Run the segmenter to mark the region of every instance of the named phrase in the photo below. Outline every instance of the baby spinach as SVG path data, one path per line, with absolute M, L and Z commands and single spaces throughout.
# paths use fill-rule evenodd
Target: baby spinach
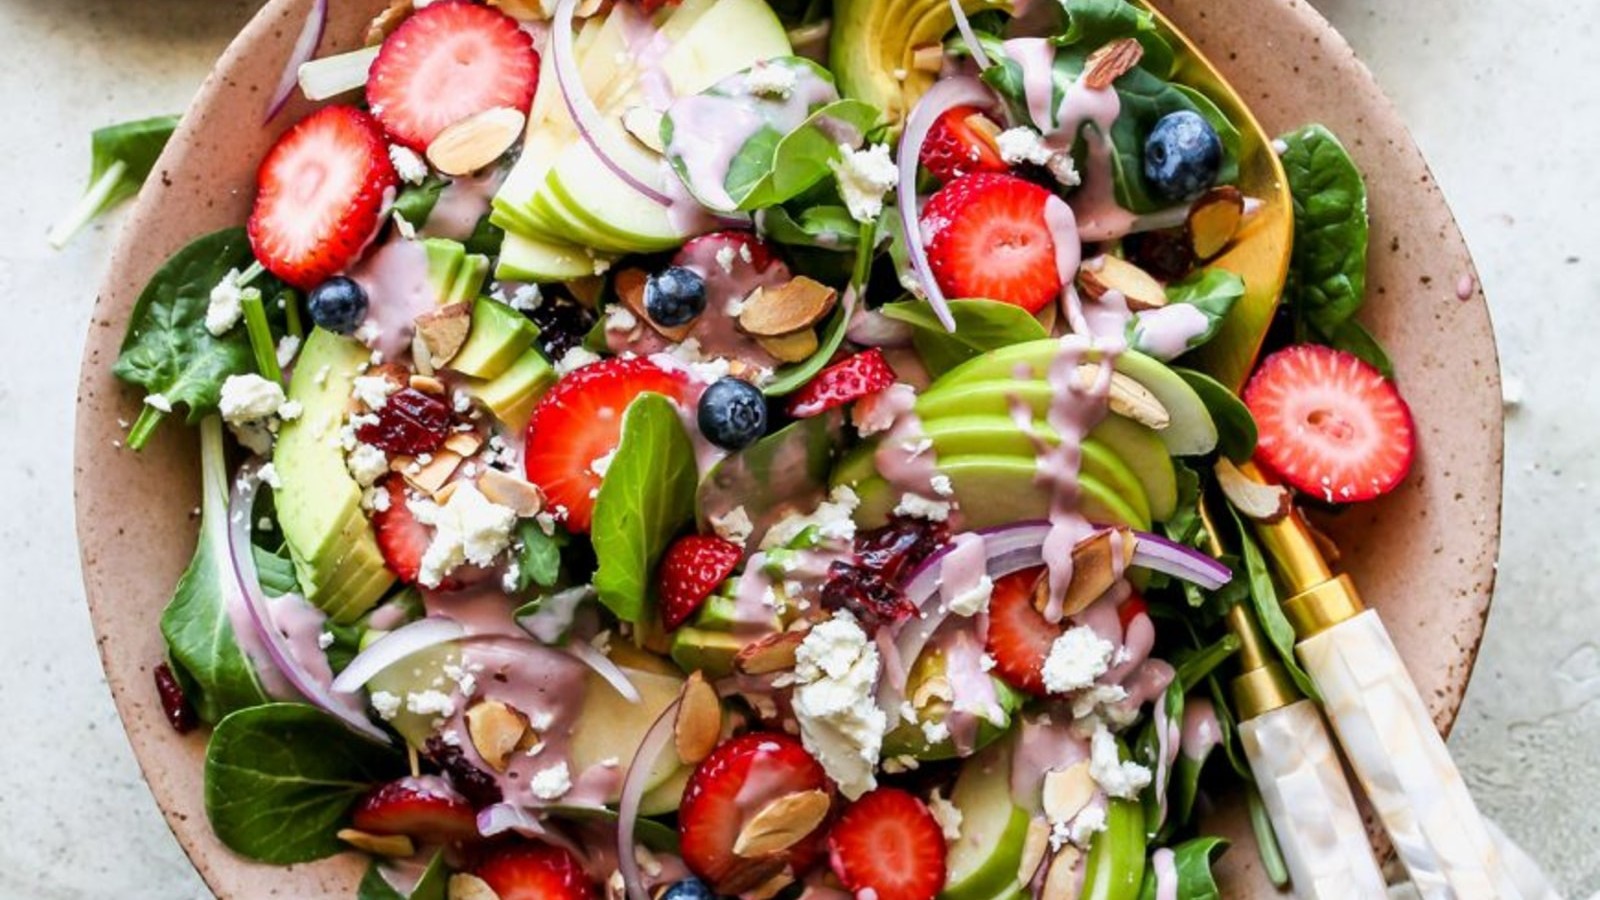
M 160 625 L 174 673 L 180 678 L 188 698 L 203 721 L 215 723 L 234 711 L 272 702 L 259 680 L 253 664 L 238 645 L 228 610 L 230 603 L 237 602 L 237 586 L 228 547 L 228 477 L 220 419 L 211 415 L 200 425 L 202 484 L 200 533 L 194 556 L 178 583 L 173 597 L 161 616 Z
M 373 860 L 358 887 L 357 900 L 446 900 L 450 873 L 444 862 L 442 851 L 435 854 L 429 864 L 408 894 L 402 892 L 392 885 L 384 873 L 384 864 L 377 859 Z
M 396 198 L 391 211 L 402 218 L 415 229 L 423 228 L 432 212 L 445 188 L 451 183 L 449 179 L 434 175 L 430 175 L 419 184 L 405 186 Z
M 1158 866 L 1146 866 L 1144 879 L 1139 892 L 1139 900 L 1155 900 L 1159 896 L 1175 896 L 1190 900 L 1220 900 L 1222 895 L 1212 872 L 1212 864 L 1228 848 L 1228 842 L 1220 837 L 1198 837 L 1171 849 L 1176 892 L 1163 892 L 1159 883 Z
M 951 300 L 948 305 L 957 327 L 952 331 L 947 331 L 926 303 L 914 300 L 884 305 L 880 310 L 887 317 L 914 326 L 913 342 L 928 372 L 935 377 L 983 353 L 1009 345 L 1048 338 L 1049 334 L 1040 322 L 1021 307 L 987 299 Z
M 348 849 L 336 836 L 354 802 L 374 785 L 404 772 L 404 761 L 392 748 L 358 738 L 339 719 L 306 704 L 278 703 L 238 711 L 221 720 L 212 736 L 206 753 L 204 798 L 207 813 L 216 836 L 233 851 L 255 861 L 282 865 L 317 860 Z
M 1301 666 L 1294 652 L 1295 632 L 1280 604 L 1276 588 L 1262 552 L 1237 511 L 1230 508 L 1230 512 L 1237 527 L 1242 557 L 1249 587 L 1250 597 L 1257 620 L 1271 645 L 1300 692 L 1308 698 L 1320 699 L 1314 684 Z
M 91 138 L 91 166 L 88 189 L 66 217 L 49 232 L 48 239 L 55 248 L 61 248 L 95 218 L 136 194 L 147 178 L 179 123 L 178 116 L 161 116 L 96 129 Z
M 656 565 L 671 540 L 693 520 L 698 473 L 695 452 L 674 404 L 659 394 L 644 393 L 632 402 L 624 414 L 621 441 L 595 501 L 591 535 L 598 564 L 593 584 L 601 602 L 622 620 L 639 623 L 652 611 L 651 584 Z
M 1179 367 L 1171 367 L 1197 393 L 1217 424 L 1219 436 L 1219 448 L 1226 457 L 1237 462 L 1248 460 L 1253 453 L 1258 439 L 1258 429 L 1251 413 L 1237 395 L 1208 375 L 1200 372 Z
M 199 238 L 176 253 L 155 274 L 137 299 L 113 373 L 121 380 L 144 387 L 148 394 L 163 397 L 167 406 L 186 405 L 191 424 L 216 411 L 222 385 L 228 376 L 254 372 L 252 349 L 245 329 L 236 327 L 218 337 L 206 330 L 205 319 L 212 289 L 232 270 L 244 271 L 255 261 L 244 228 L 231 228 Z M 165 412 L 147 403 L 126 441 L 135 451 L 145 446 Z M 265 309 L 282 324 L 276 300 L 286 289 L 276 280 L 264 275 L 252 282 L 267 300 Z
M 839 417 L 826 415 L 798 420 L 722 460 L 708 472 L 697 490 L 697 519 L 709 531 L 714 520 L 742 507 L 754 526 L 749 540 L 757 545 L 768 528 L 793 508 L 812 508 L 828 494 L 830 473 L 839 452 Z
M 1243 279 L 1235 273 L 1221 268 L 1210 268 L 1193 273 L 1181 280 L 1168 285 L 1165 291 L 1169 304 L 1185 304 L 1193 306 L 1206 315 L 1209 324 L 1205 332 L 1190 341 L 1189 350 L 1211 341 L 1220 329 L 1229 312 L 1246 291 Z
M 772 241 L 789 246 L 800 246 L 841 252 L 854 250 L 858 244 L 860 227 L 845 207 L 834 205 L 806 206 L 796 214 L 782 206 L 774 206 L 761 212 L 761 228 L 764 235 Z
M 554 586 L 559 578 L 562 560 L 561 551 L 570 542 L 570 536 L 557 525 L 548 535 L 536 520 L 524 520 L 517 528 L 517 592 L 521 593 L 535 586 L 546 588 Z

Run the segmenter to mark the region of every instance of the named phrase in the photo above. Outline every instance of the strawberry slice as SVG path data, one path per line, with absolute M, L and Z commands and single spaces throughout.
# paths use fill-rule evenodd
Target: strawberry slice
M 1055 240 L 1045 210 L 1053 195 L 1041 186 L 1011 175 L 979 173 L 955 180 L 933 195 L 923 213 L 921 223 L 928 249 L 929 263 L 939 287 L 948 297 L 991 299 L 1016 305 L 1036 314 L 1059 295 L 1064 284 L 1056 260 Z
M 313 112 L 283 135 L 263 159 L 257 174 L 258 190 L 247 228 L 255 256 L 274 275 L 300 289 L 309 290 L 346 267 L 370 240 L 378 225 L 386 192 L 398 183 L 380 128 L 370 115 L 353 107 L 336 105 Z
M 1147 601 L 1138 593 L 1130 593 L 1117 609 L 1120 625 L 1125 635 L 1134 620 L 1141 615 L 1148 615 L 1149 609 Z
M 1051 625 L 1033 605 L 1034 589 L 1045 570 L 1039 567 L 1017 572 L 995 580 L 989 606 L 989 625 L 985 647 L 996 662 L 994 672 L 1009 684 L 1023 691 L 1039 696 L 1047 695 L 1043 677 L 1043 666 L 1056 639 L 1063 632 L 1063 624 Z
M 434 536 L 434 529 L 419 522 L 407 505 L 404 478 L 397 474 L 390 474 L 376 487 L 387 494 L 388 502 L 385 508 L 374 510 L 371 517 L 378 545 L 387 566 L 404 583 L 417 584 L 421 569 L 421 561 Z M 443 591 L 457 590 L 461 583 L 453 578 L 446 578 L 437 588 Z
M 595 889 L 577 858 L 566 849 L 539 843 L 519 843 L 505 846 L 494 851 L 478 864 L 473 873 L 490 887 L 500 900 L 589 900 L 597 895 Z
M 817 860 L 822 848 L 822 826 L 785 849 L 750 859 L 734 854 L 735 843 L 746 822 L 769 803 L 787 795 L 814 790 L 833 791 L 822 767 L 795 738 L 782 733 L 753 732 L 724 741 L 695 769 L 686 788 L 679 810 L 680 853 L 687 867 L 720 894 L 734 894 L 757 887 L 786 869 L 799 874 Z
M 879 348 L 873 348 L 843 360 L 824 369 L 791 398 L 787 412 L 795 418 L 809 418 L 886 389 L 895 384 L 896 374 Z
M 1260 436 L 1254 457 L 1296 489 L 1329 502 L 1346 503 L 1373 499 L 1396 488 L 1410 471 L 1416 451 L 1415 431 L 1408 406 L 1394 385 L 1373 367 L 1351 354 L 1318 345 L 1297 345 L 1278 351 L 1261 364 L 1241 396 L 1256 420 Z
M 975 106 L 959 106 L 946 111 L 933 124 L 922 147 L 919 159 L 923 167 L 942 182 L 953 181 L 965 175 L 982 172 L 1003 173 L 1010 170 L 1000 154 L 994 136 L 1001 128 Z
M 728 258 L 730 268 L 735 265 L 747 263 L 759 273 L 765 272 L 776 259 L 773 249 L 752 232 L 729 230 L 705 234 L 689 240 L 674 257 L 673 266 L 691 266 L 698 263 L 710 270 L 708 262 L 716 260 L 723 250 L 731 252 L 732 256 Z
M 479 837 L 474 810 L 471 805 L 439 776 L 417 776 L 404 778 L 380 786 L 359 800 L 352 814 L 352 826 L 361 831 L 378 835 L 408 835 L 423 842 L 444 843 L 473 840 Z
M 595 462 L 609 458 L 620 442 L 623 415 L 629 403 L 644 392 L 656 392 L 683 403 L 689 399 L 690 385 L 685 374 L 667 371 L 642 358 L 628 359 L 613 358 L 600 361 L 571 372 L 549 391 L 534 410 L 527 429 L 525 465 L 527 479 L 541 488 L 553 510 L 565 510 L 567 530 L 585 534 L 589 529 L 594 500 L 592 494 L 600 487 L 602 476 L 594 471 Z
M 679 539 L 668 548 L 658 568 L 656 578 L 663 622 L 668 631 L 676 629 L 695 613 L 710 595 L 732 574 L 743 554 L 738 545 L 714 536 L 691 535 Z
M 880 788 L 866 794 L 845 810 L 827 836 L 833 872 L 847 888 L 859 897 L 869 890 L 876 900 L 932 900 L 944 886 L 946 875 L 946 842 L 941 828 L 921 799 L 900 789 Z
M 386 39 L 369 72 L 366 95 L 374 114 L 394 141 L 421 152 L 447 127 L 489 109 L 509 107 L 528 112 L 538 85 L 540 60 L 530 37 L 515 20 L 490 6 L 456 0 L 429 4 L 408 18 Z

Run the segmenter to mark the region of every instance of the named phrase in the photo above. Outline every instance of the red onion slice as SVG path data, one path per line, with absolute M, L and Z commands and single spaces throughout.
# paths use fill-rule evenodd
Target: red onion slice
M 348 694 L 336 695 L 295 659 L 287 639 L 272 620 L 267 599 L 261 589 L 250 538 L 252 504 L 258 484 L 254 476 L 255 466 L 246 464 L 236 476 L 228 507 L 228 547 L 234 574 L 246 608 L 272 662 L 294 688 L 310 703 L 338 718 L 354 731 L 377 742 L 390 744 L 391 738 L 368 719 L 358 700 Z
M 312 6 L 291 50 L 288 60 L 268 103 L 263 124 L 267 123 L 274 119 L 286 104 L 298 81 L 300 66 L 313 58 L 322 40 L 328 18 L 328 0 L 313 0 Z
M 908 254 L 927 301 L 942 325 L 951 333 L 957 328 L 945 297 L 934 277 L 928 261 L 920 223 L 921 211 L 916 186 L 921 150 L 932 127 L 941 115 L 952 108 L 964 105 L 992 106 L 993 96 L 982 83 L 973 78 L 961 77 L 938 81 L 910 112 L 898 148 L 898 188 L 899 208 Z
M 661 753 L 673 738 L 677 712 L 681 704 L 681 696 L 667 705 L 646 733 L 629 764 L 619 799 L 617 829 L 618 862 L 630 900 L 651 900 L 649 892 L 643 881 L 634 846 L 634 834 L 648 777 Z
M 955 18 L 956 25 L 974 60 L 982 70 L 988 70 L 993 64 L 979 42 L 961 3 L 961 0 L 948 0 Z
M 332 688 L 336 693 L 352 694 L 362 688 L 374 677 L 391 666 L 419 652 L 464 637 L 467 631 L 459 623 L 445 618 L 429 617 L 412 622 L 380 638 L 357 655 L 332 683 Z
M 889 348 L 910 346 L 914 330 L 909 324 L 889 318 L 878 311 L 861 307 L 854 312 L 847 327 L 846 336 L 851 342 L 860 346 Z
M 625 699 L 630 703 L 637 704 L 641 702 L 641 697 L 637 689 L 619 666 L 588 642 L 579 638 L 573 638 L 566 647 L 569 654 L 590 668 L 610 685 Z
M 1135 532 L 1136 540 L 1131 564 L 1190 582 L 1206 590 L 1217 590 L 1231 581 L 1232 571 L 1217 560 L 1201 551 L 1153 534 Z

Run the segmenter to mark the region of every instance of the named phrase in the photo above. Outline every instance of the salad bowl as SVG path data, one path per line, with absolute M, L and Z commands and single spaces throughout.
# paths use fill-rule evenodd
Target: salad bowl
M 1211 60 L 1270 135 L 1319 120 L 1343 135 L 1367 176 L 1372 204 L 1372 247 L 1366 324 L 1388 347 L 1417 423 L 1422 451 L 1405 485 L 1380 501 L 1317 519 L 1388 626 L 1440 729 L 1451 726 L 1472 669 L 1493 589 L 1501 489 L 1501 391 L 1492 330 L 1465 245 L 1439 190 L 1393 109 L 1343 41 L 1309 6 L 1296 0 L 1155 3 L 1180 35 Z M 141 399 L 112 378 L 111 365 L 139 290 L 164 260 L 193 237 L 235 224 L 247 215 L 257 165 L 285 126 L 313 107 L 297 96 L 273 126 L 259 123 L 312 0 L 272 0 L 225 53 L 162 159 L 123 230 L 96 306 L 84 352 L 76 434 L 77 517 L 86 588 L 107 678 L 145 776 L 180 844 L 219 897 L 352 896 L 365 864 L 348 854 L 318 863 L 271 869 L 245 861 L 225 849 L 207 824 L 202 791 L 204 736 L 181 736 L 165 725 L 151 673 L 165 653 L 156 621 L 194 546 L 198 489 L 195 442 L 176 428 L 167 428 L 139 455 L 123 448 L 120 422 L 137 417 Z M 1227 896 L 1268 897 L 1274 892 L 1259 868 L 1241 798 L 1222 796 L 1209 814 L 1236 846 L 1217 866 Z M 332 3 L 322 53 L 356 47 L 382 0 Z M 1287 247 L 1251 245 L 1252 266 L 1281 266 Z M 1249 358 L 1230 363 L 1240 381 Z

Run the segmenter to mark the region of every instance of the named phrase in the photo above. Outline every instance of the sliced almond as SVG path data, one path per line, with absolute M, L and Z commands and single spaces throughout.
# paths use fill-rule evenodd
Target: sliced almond
M 459 488 L 461 481 L 458 480 L 449 482 L 432 494 L 432 498 L 434 502 L 442 506 L 448 503 L 450 499 Z
M 442 173 L 453 176 L 465 176 L 484 168 L 496 161 L 510 149 L 521 136 L 526 125 L 526 115 L 513 107 L 496 107 L 468 117 L 447 127 L 428 145 L 426 153 L 429 162 Z
M 789 871 L 781 871 L 754 889 L 744 892 L 741 896 L 750 900 L 770 900 L 789 886 L 794 883 L 794 877 Z
M 436 373 L 432 361 L 433 356 L 422 335 L 414 331 L 411 342 L 411 350 L 413 366 L 418 374 L 426 376 L 432 376 Z
M 804 638 L 804 632 L 786 631 L 763 637 L 742 647 L 734 657 L 734 666 L 739 672 L 749 675 L 762 675 L 791 670 L 795 667 L 797 651 Z
M 680 761 L 687 765 L 696 764 L 707 757 L 720 739 L 723 724 L 720 700 L 714 687 L 697 671 L 686 680 L 682 689 L 681 700 L 674 724 L 674 744 Z
M 370 47 L 380 45 L 414 10 L 413 0 L 390 0 L 388 7 L 371 20 L 365 35 L 364 45 Z
M 838 299 L 837 291 L 808 277 L 799 276 L 787 283 L 773 288 L 758 288 L 744 303 L 738 319 L 740 328 L 747 333 L 760 337 L 775 337 L 789 334 L 812 327 L 833 309 Z
M 1266 523 L 1278 522 L 1287 516 L 1291 508 L 1291 496 L 1288 490 L 1280 485 L 1265 483 L 1249 478 L 1225 457 L 1220 457 L 1214 468 L 1218 485 L 1229 502 L 1240 512 L 1254 520 Z
M 761 347 L 773 357 L 784 363 L 796 363 L 804 361 L 816 353 L 821 344 L 814 329 L 804 329 L 793 333 L 777 337 L 756 338 Z
M 625 269 L 616 274 L 613 284 L 619 299 L 637 317 L 663 336 L 675 342 L 681 342 L 686 339 L 692 327 L 692 323 L 688 325 L 668 327 L 656 322 L 649 314 L 646 307 L 645 296 L 648 275 L 641 269 Z
M 1233 240 L 1245 218 L 1245 199 L 1239 188 L 1229 185 L 1211 188 L 1191 206 L 1186 222 L 1186 232 L 1196 258 L 1203 261 L 1217 257 Z
M 431 375 L 416 374 L 410 377 L 409 386 L 413 389 L 426 394 L 441 396 L 446 392 L 446 385 L 439 379 Z M 447 440 L 445 445 L 449 447 L 451 441 Z
M 621 120 L 625 129 L 644 146 L 657 153 L 665 153 L 665 147 L 661 139 L 661 127 L 663 113 L 645 106 L 634 106 L 625 111 Z
M 1110 87 L 1115 81 L 1138 65 L 1143 55 L 1143 47 L 1135 38 L 1123 38 L 1096 51 L 1086 60 L 1083 84 L 1093 90 L 1103 90 Z
M 964 123 L 973 135 L 985 141 L 990 147 L 998 152 L 998 137 L 1002 131 L 1001 126 L 996 121 L 986 114 L 979 112 L 966 117 Z
M 511 756 L 523 741 L 529 730 L 528 721 L 517 711 L 501 701 L 489 700 L 475 704 L 466 711 L 465 718 L 470 739 L 481 759 L 497 772 L 504 772 Z
M 1036 817 L 1030 820 L 1025 836 L 1017 873 L 1017 879 L 1020 884 L 1026 885 L 1031 883 L 1044 860 L 1049 847 L 1051 827 L 1045 819 Z
M 762 858 L 739 859 L 717 879 L 717 891 L 723 895 L 739 895 L 758 890 L 786 871 L 790 862 L 785 855 L 775 855 Z
M 407 456 L 396 456 L 391 459 L 390 470 L 401 474 L 410 486 L 419 491 L 432 495 L 440 491 L 452 477 L 463 461 L 463 456 L 446 449 L 441 449 L 433 453 L 425 464 L 415 457 Z
M 934 73 L 940 72 L 943 68 L 946 57 L 945 48 L 940 44 L 931 44 L 914 48 L 912 55 L 912 69 L 919 72 Z
M 406 835 L 376 835 L 354 829 L 341 829 L 336 834 L 337 838 L 355 848 L 375 855 L 396 858 L 410 857 L 416 852 L 413 839 Z
M 541 490 L 535 485 L 507 472 L 491 468 L 484 471 L 477 481 L 478 488 L 491 502 L 510 508 L 521 518 L 529 518 L 538 514 L 543 508 L 545 499 Z
M 1090 774 L 1090 761 L 1084 760 L 1076 763 L 1064 770 L 1047 772 L 1043 780 L 1042 801 L 1045 814 L 1050 822 L 1067 822 L 1077 816 L 1093 799 L 1097 786 Z
M 472 457 L 481 448 L 483 441 L 482 437 L 475 431 L 452 432 L 443 443 L 443 447 L 464 457 Z
M 471 328 L 471 306 L 467 303 L 456 303 L 447 305 L 423 314 L 415 319 L 416 332 L 431 356 L 430 363 L 435 368 L 442 367 L 449 362 L 466 342 Z
M 733 849 L 736 855 L 747 858 L 761 857 L 786 850 L 815 830 L 826 816 L 830 807 L 830 796 L 820 789 L 786 794 L 767 804 L 748 820 L 737 836 Z
M 465 873 L 459 873 L 451 876 L 448 882 L 447 895 L 448 900 L 500 900 L 498 894 L 485 882 L 480 878 L 474 875 Z
M 627 889 L 625 879 L 620 871 L 614 871 L 607 879 L 605 885 L 605 892 L 607 900 L 627 900 Z
M 1062 603 L 1062 616 L 1071 616 L 1079 614 L 1113 586 L 1125 570 L 1132 558 L 1136 540 L 1131 531 L 1124 529 L 1103 529 L 1092 534 L 1077 543 L 1071 551 L 1073 567 L 1072 576 Z M 1048 579 L 1041 579 L 1035 598 L 1035 606 L 1042 612 L 1049 601 Z
M 1065 846 L 1056 852 L 1051 861 L 1038 900 L 1074 900 L 1078 897 L 1080 876 L 1078 869 L 1082 854 L 1078 849 L 1070 846 Z
M 914 709 L 925 710 L 939 702 L 948 703 L 954 700 L 953 686 L 946 676 L 937 675 L 921 679 L 910 697 Z
M 577 18 L 587 18 L 595 15 L 607 4 L 608 0 L 582 0 L 576 11 Z
M 1170 414 L 1157 397 L 1141 383 L 1119 372 L 1111 372 L 1108 394 L 1109 408 L 1113 413 L 1136 421 L 1158 432 L 1170 426 Z M 1079 389 L 1090 390 L 1102 376 L 1102 367 L 1098 364 L 1082 364 L 1076 372 Z
M 549 19 L 549 14 L 539 0 L 488 0 L 489 5 L 496 7 L 509 16 L 524 21 L 544 21 Z
M 1113 291 L 1122 296 L 1130 310 L 1135 311 L 1159 308 L 1167 304 L 1166 292 L 1160 282 L 1134 264 L 1119 257 L 1104 255 L 1086 262 L 1080 267 L 1076 281 L 1085 301 L 1099 302 Z

